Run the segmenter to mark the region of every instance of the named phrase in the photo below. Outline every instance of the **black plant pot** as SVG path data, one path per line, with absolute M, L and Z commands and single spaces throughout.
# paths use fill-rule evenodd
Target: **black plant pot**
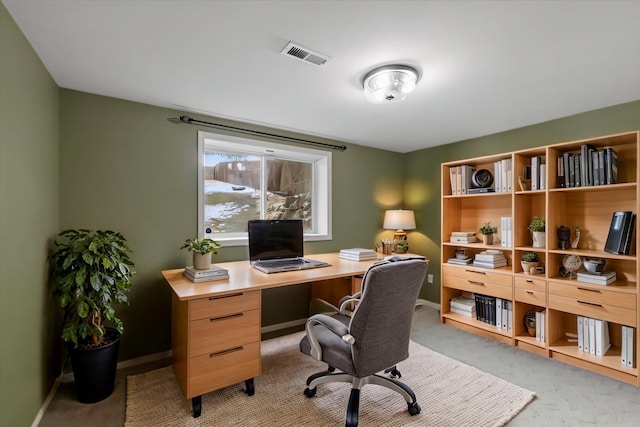
M 114 387 L 116 372 L 120 339 L 120 334 L 116 329 L 107 328 L 106 335 L 113 340 L 109 343 L 100 347 L 86 349 L 80 348 L 71 348 L 70 354 L 75 383 L 76 394 L 78 399 L 81 403 L 93 403 L 98 402 L 108 397 L 112 394 Z

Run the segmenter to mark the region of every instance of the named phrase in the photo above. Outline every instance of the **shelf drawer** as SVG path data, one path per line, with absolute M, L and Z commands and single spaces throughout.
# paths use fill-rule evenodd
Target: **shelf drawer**
M 192 321 L 190 325 L 189 340 L 190 345 L 189 356 L 194 356 L 221 351 L 227 348 L 240 346 L 243 344 L 260 340 L 260 314 L 258 309 L 223 316 L 219 316 Z
M 494 283 L 508 286 L 512 286 L 513 282 L 513 276 L 510 274 L 504 274 L 481 268 L 465 267 L 459 267 L 443 264 L 443 274 L 445 275 L 459 277 L 459 278 L 477 281 Z
M 515 291 L 515 300 L 521 302 L 536 305 L 542 307 L 546 306 L 545 292 L 533 291 L 528 289 L 516 288 Z
M 216 296 L 198 299 L 190 301 L 190 320 L 194 320 L 213 317 L 217 317 L 229 315 L 249 310 L 258 309 L 260 306 L 260 291 L 248 291 L 246 292 L 241 292 L 220 296 Z
M 549 293 L 555 295 L 564 296 L 587 302 L 601 304 L 605 304 L 636 310 L 636 295 L 622 292 L 618 292 L 606 289 L 606 287 L 602 287 L 602 289 L 576 284 L 575 285 L 555 282 L 551 281 L 549 284 Z
M 260 375 L 260 341 L 239 346 L 231 347 L 226 350 L 191 358 L 189 362 L 190 380 L 188 398 L 204 394 Z
M 443 278 L 443 284 L 444 286 L 466 291 L 488 295 L 510 300 L 512 299 L 512 287 L 493 283 L 486 281 L 482 281 L 483 277 L 471 276 L 474 278 L 463 278 L 446 275 Z
M 545 293 L 546 291 L 546 280 L 538 278 L 531 278 L 515 276 L 515 287 L 517 288 L 535 291 Z
M 636 310 L 602 303 L 595 303 L 568 297 L 556 295 L 549 295 L 549 308 L 554 310 L 561 311 L 622 324 L 630 326 L 636 327 Z

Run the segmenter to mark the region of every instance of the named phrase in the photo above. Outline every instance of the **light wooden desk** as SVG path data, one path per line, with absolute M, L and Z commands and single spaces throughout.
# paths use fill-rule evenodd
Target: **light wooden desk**
M 340 259 L 337 253 L 308 255 L 313 259 L 328 262 L 331 266 L 314 269 L 268 274 L 263 273 L 251 267 L 248 261 L 241 261 L 215 264 L 229 271 L 229 280 L 194 283 L 183 276 L 183 269 L 167 270 L 161 272 L 173 290 L 172 303 L 172 349 L 174 370 L 186 398 L 191 398 L 195 418 L 201 414 L 201 395 L 244 381 L 248 395 L 254 394 L 253 378 L 261 374 L 260 346 L 261 314 L 261 290 L 271 288 L 313 282 L 312 297 L 322 297 L 330 301 L 338 297 L 360 291 L 361 276 L 375 261 L 353 261 Z

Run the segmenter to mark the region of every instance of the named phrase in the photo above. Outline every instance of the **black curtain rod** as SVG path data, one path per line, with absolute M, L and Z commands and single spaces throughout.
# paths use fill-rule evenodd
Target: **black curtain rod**
M 320 146 L 341 151 L 344 151 L 348 148 L 344 145 L 336 145 L 327 143 L 319 142 L 273 134 L 265 132 L 247 129 L 226 125 L 220 124 L 194 119 L 185 115 L 181 115 L 178 120 L 174 118 L 169 120 L 176 123 L 180 122 L 188 124 L 199 125 L 242 133 L 267 137 L 285 141 L 303 144 Z

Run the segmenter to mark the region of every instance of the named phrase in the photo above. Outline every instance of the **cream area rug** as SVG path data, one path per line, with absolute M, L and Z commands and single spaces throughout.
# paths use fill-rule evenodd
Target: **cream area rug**
M 243 392 L 244 382 L 202 396 L 202 416 L 193 419 L 191 401 L 185 398 L 170 367 L 128 377 L 125 427 L 188 426 L 284 426 L 289 427 L 312 426 L 343 426 L 351 385 L 346 383 L 336 383 L 320 385 L 314 398 L 308 398 L 303 395 L 307 376 L 325 369 L 325 365 L 299 352 L 298 344 L 305 332 L 294 334 L 261 342 L 263 375 L 255 379 L 255 395 L 249 396 Z M 398 365 L 403 381 L 414 390 L 423 412 L 415 416 L 409 416 L 406 403 L 401 396 L 377 385 L 365 385 L 361 391 L 359 426 L 502 426 L 520 412 L 536 395 L 532 392 L 411 342 L 409 358 Z

